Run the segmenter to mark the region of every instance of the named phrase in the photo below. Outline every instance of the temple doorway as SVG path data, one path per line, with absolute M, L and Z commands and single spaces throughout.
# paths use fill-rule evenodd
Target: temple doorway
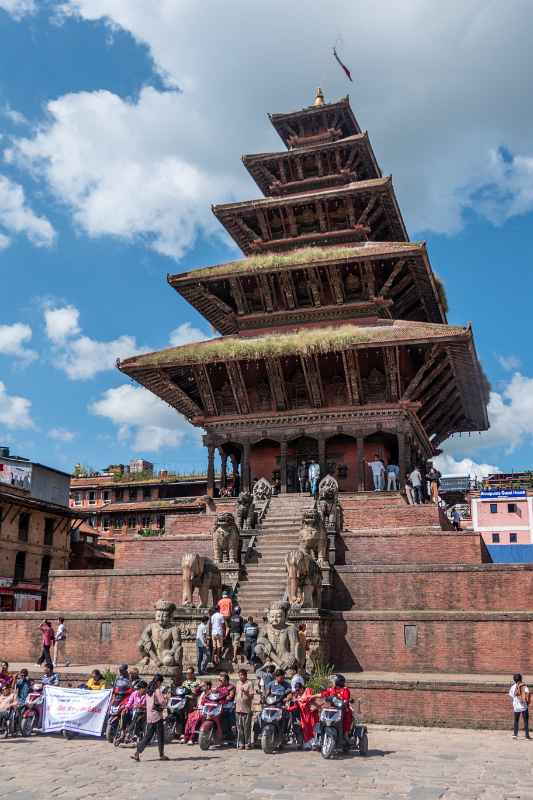
M 357 446 L 356 439 L 351 436 L 343 434 L 338 434 L 329 438 L 326 442 L 326 455 L 327 473 L 335 477 L 338 483 L 340 491 L 356 491 L 358 487 L 357 464 Z
M 256 483 L 260 478 L 264 478 L 273 485 L 280 484 L 280 444 L 274 440 L 265 438 L 253 444 L 250 450 L 250 472 L 252 485 Z
M 371 491 L 374 487 L 371 471 L 368 467 L 368 463 L 374 460 L 376 456 L 383 461 L 385 467 L 390 463 L 398 464 L 399 453 L 397 436 L 395 434 L 383 432 L 377 432 L 364 438 L 364 482 L 365 490 Z
M 319 459 L 318 444 L 317 440 L 308 436 L 301 436 L 289 442 L 287 452 L 287 493 L 301 492 L 302 484 L 306 492 L 307 475 L 308 467 L 311 461 Z M 302 479 L 301 484 L 300 475 Z

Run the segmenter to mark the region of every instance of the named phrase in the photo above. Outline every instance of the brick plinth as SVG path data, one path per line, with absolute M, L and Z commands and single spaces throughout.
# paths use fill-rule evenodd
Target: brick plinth
M 332 627 L 331 657 L 334 664 L 347 671 L 360 670 L 369 671 L 467 673 L 494 673 L 511 675 L 519 669 L 525 674 L 533 672 L 533 613 L 518 612 L 502 613 L 492 612 L 478 613 L 430 611 L 362 611 L 339 613 Z
M 349 608 L 370 610 L 397 609 L 421 609 L 499 611 L 531 611 L 531 596 L 523 587 L 530 584 L 533 577 L 533 565 L 493 564 L 440 564 L 436 565 L 393 565 L 339 566 L 335 572 L 333 609 Z
M 212 556 L 212 537 L 210 531 L 209 534 L 197 533 L 188 535 L 176 536 L 166 534 L 160 537 L 132 537 L 127 540 L 117 541 L 115 547 L 115 568 L 120 569 L 137 569 L 142 567 L 169 569 L 178 569 L 181 564 L 181 558 L 186 552 L 198 553 L 202 555 Z M 210 524 L 212 528 L 212 518 Z
M 488 553 L 480 536 L 476 533 L 467 533 L 437 532 L 425 529 L 408 529 L 404 531 L 395 529 L 387 531 L 360 531 L 356 533 L 346 532 L 337 538 L 337 563 L 344 564 L 478 564 L 489 560 Z

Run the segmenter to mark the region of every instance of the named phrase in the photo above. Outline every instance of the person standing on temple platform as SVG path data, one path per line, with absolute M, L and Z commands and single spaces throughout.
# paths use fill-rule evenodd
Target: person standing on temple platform
M 399 466 L 391 462 L 387 466 L 386 472 L 387 476 L 387 491 L 397 491 L 399 488 L 399 472 L 400 474 Z
M 451 519 L 454 531 L 460 531 L 461 529 L 461 516 L 457 508 L 454 508 L 451 515 Z
M 238 658 L 240 651 L 241 638 L 244 627 L 244 623 L 241 614 L 240 606 L 236 605 L 229 620 L 229 629 L 231 637 L 233 656 L 233 662 L 238 664 Z
M 529 707 L 531 696 L 528 686 L 524 682 L 520 673 L 513 674 L 513 683 L 509 691 L 509 695 L 512 699 L 514 716 L 514 727 L 513 738 L 518 739 L 520 715 L 523 719 L 525 738 L 530 739 L 529 728 Z
M 213 650 L 213 663 L 215 666 L 219 664 L 222 656 L 224 641 L 226 634 L 226 623 L 224 615 L 219 610 L 215 610 L 211 617 L 210 623 L 211 629 L 211 635 Z
M 384 484 L 385 468 L 383 462 L 380 458 L 378 453 L 374 453 L 374 460 L 368 463 L 372 473 L 374 487 L 374 491 L 382 491 L 384 488 Z
M 254 621 L 252 616 L 249 616 L 244 626 L 244 654 L 248 662 L 253 665 L 257 664 L 257 660 L 255 656 L 255 648 L 257 641 L 259 630 L 258 626 Z
M 61 665 L 60 660 L 62 657 L 65 666 L 69 666 L 70 662 L 65 657 L 65 648 L 67 636 L 67 631 L 63 618 L 59 618 L 58 623 L 59 623 L 55 633 L 55 640 L 53 652 L 53 662 L 56 667 Z
M 310 495 L 316 498 L 318 494 L 318 488 L 320 476 L 320 467 L 318 463 L 313 459 L 312 459 L 309 465 L 308 472 L 308 477 L 310 485 Z
M 209 616 L 203 616 L 197 628 L 196 635 L 197 663 L 197 671 L 199 675 L 205 674 L 209 660 Z
M 412 488 L 414 501 L 415 504 L 422 504 L 422 478 L 421 473 L 417 465 L 415 467 L 409 476 Z
M 37 663 L 40 667 L 44 663 L 51 667 L 53 663 L 50 650 L 55 641 L 55 636 L 53 628 L 49 620 L 45 620 L 40 624 L 39 629 L 42 639 L 42 651 Z
M 300 488 L 300 493 L 305 493 L 307 486 L 307 478 L 308 468 L 306 462 L 302 460 L 298 467 L 298 477 Z
M 440 483 L 441 473 L 431 464 L 430 470 L 427 474 L 427 480 L 429 484 L 429 492 L 432 503 L 438 504 L 439 498 L 438 492 Z

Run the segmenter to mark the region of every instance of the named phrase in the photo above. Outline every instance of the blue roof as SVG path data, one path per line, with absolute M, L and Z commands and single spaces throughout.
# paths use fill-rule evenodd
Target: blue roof
M 493 563 L 507 563 L 526 564 L 533 563 L 533 544 L 515 544 L 511 545 L 488 545 L 487 548 Z

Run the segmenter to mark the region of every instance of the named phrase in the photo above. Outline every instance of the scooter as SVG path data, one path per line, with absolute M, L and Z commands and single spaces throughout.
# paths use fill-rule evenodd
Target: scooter
M 114 742 L 115 737 L 119 731 L 122 715 L 127 700 L 133 689 L 130 688 L 125 691 L 121 691 L 113 694 L 110 705 L 105 726 L 105 734 L 106 740 L 110 743 Z
M 122 719 L 113 742 L 116 748 L 122 744 L 126 745 L 135 744 L 142 739 L 146 730 L 146 709 L 142 707 L 132 709 L 131 718 L 125 726 Z
M 233 703 L 224 703 L 220 694 L 216 690 L 210 692 L 204 700 L 202 707 L 202 715 L 203 719 L 200 725 L 198 741 L 199 745 L 202 750 L 208 750 L 211 745 L 215 744 L 220 745 L 224 743 L 226 733 L 230 739 L 236 740 L 235 730 L 225 731 L 225 722 L 224 715 L 231 713 L 233 707 Z
M 191 709 L 192 701 L 191 695 L 189 691 L 182 687 L 178 687 L 175 696 L 170 698 L 167 705 L 168 715 L 166 721 L 166 726 L 172 739 L 173 738 L 183 736 L 185 730 L 185 726 L 188 714 Z
M 5 739 L 16 736 L 17 732 L 17 708 L 12 708 L 9 712 L 5 718 L 0 719 L 0 737 Z
M 345 702 L 338 697 L 331 697 L 321 711 L 319 721 L 319 739 L 321 755 L 327 760 L 341 750 L 345 752 L 355 750 L 362 756 L 366 756 L 368 752 L 368 732 L 366 726 L 355 720 L 348 734 L 343 734 L 343 717 Z
M 44 688 L 42 682 L 35 682 L 32 686 L 32 688 L 26 699 L 22 712 L 20 723 L 20 729 L 22 736 L 26 737 L 31 736 L 35 729 L 41 729 L 42 725 L 42 719 L 44 707 Z
M 259 716 L 259 732 L 262 750 L 266 754 L 271 754 L 277 749 L 284 746 L 288 721 L 283 699 L 274 695 L 268 695 L 265 700 L 265 704 Z

